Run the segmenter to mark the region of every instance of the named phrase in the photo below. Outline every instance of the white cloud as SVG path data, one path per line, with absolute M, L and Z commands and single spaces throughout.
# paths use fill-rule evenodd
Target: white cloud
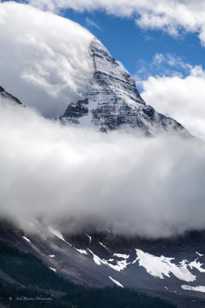
M 192 67 L 191 65 L 186 63 L 179 57 L 168 53 L 168 54 L 157 53 L 153 58 L 153 65 L 164 68 L 162 67 L 165 65 L 171 69 L 176 72 L 180 70 L 181 72 L 181 70 L 186 72 L 187 71 L 189 72 Z
M 192 134 L 205 139 L 205 86 L 204 88 L 205 80 L 205 71 L 201 67 L 195 66 L 197 67 L 190 67 L 190 73 L 184 76 L 178 74 L 167 76 L 151 76 L 142 82 L 143 91 L 142 95 L 145 101 L 156 108 L 157 110 L 174 118 L 184 125 Z
M 193 66 L 187 63 L 180 57 L 179 56 L 168 53 L 163 54 L 161 53 L 156 53 L 150 62 L 145 62 L 147 61 L 141 60 L 137 61 L 136 68 L 136 73 L 135 78 L 137 82 L 137 86 L 141 89 L 143 85 L 141 80 L 146 80 L 151 76 L 159 76 L 157 77 L 167 76 L 171 77 L 172 76 L 178 76 L 180 77 L 189 75 L 191 71 L 193 68 Z
M 93 67 L 88 52 L 88 47 L 93 37 L 90 33 L 77 24 L 71 21 L 48 12 L 43 12 L 28 5 L 23 5 L 11 2 L 0 3 L 0 38 L 1 42 L 0 55 L 0 85 L 4 87 L 26 103 L 38 109 L 46 116 L 54 116 L 62 115 L 70 102 L 79 98 L 92 76 Z
M 150 237 L 164 237 L 183 233 L 188 230 L 205 228 L 204 186 L 205 176 L 205 145 L 193 139 L 185 140 L 167 135 L 155 138 L 138 138 L 134 135 L 114 132 L 109 134 L 98 133 L 91 130 L 62 126 L 58 123 L 47 120 L 25 108 L 0 104 L 0 142 L 1 146 L 0 157 L 0 213 L 16 219 L 24 226 L 36 217 L 40 217 L 48 224 L 58 221 L 63 228 L 62 219 L 66 224 L 67 231 L 80 230 L 84 227 L 91 225 L 103 231 L 110 229 L 116 233 L 127 235 L 134 234 Z
M 131 16 L 136 18 L 136 23 L 143 28 L 156 29 L 160 29 L 168 32 L 173 35 L 177 35 L 182 30 L 198 33 L 200 39 L 203 44 L 205 43 L 205 4 L 204 0 L 57 0 L 30 0 L 30 3 L 45 9 L 58 10 L 68 8 L 81 11 L 86 10 L 104 10 L 108 13 L 123 16 Z

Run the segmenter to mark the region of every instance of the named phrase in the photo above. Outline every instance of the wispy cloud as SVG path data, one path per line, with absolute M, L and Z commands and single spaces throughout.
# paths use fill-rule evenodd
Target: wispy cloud
M 98 25 L 100 24 L 98 24 L 93 20 L 88 17 L 86 17 L 85 22 L 86 20 L 86 25 L 90 28 L 94 28 L 98 30 L 98 31 L 102 31 L 102 28 Z
M 139 86 L 141 86 L 141 80 L 145 80 L 146 79 L 150 77 L 148 76 L 177 76 L 175 75 L 184 76 L 189 75 L 193 67 L 189 64 L 185 62 L 185 60 L 180 57 L 179 56 L 167 53 L 166 54 L 158 53 L 156 54 L 155 54 L 150 62 L 148 62 L 144 60 L 138 60 L 136 66 L 136 76 L 135 76 Z
M 179 71 L 177 72 L 189 73 L 192 68 L 192 66 L 184 61 L 181 57 L 172 54 L 166 53 L 168 54 L 156 53 L 153 59 L 153 65 L 160 68 L 161 67 L 166 66 L 176 72 Z

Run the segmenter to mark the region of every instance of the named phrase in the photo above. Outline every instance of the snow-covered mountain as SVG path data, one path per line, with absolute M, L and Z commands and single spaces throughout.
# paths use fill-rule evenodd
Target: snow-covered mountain
M 90 126 L 97 127 L 99 130 L 104 131 L 122 128 L 133 129 L 137 129 L 147 135 L 154 135 L 164 131 L 185 133 L 185 130 L 177 121 L 157 112 L 154 108 L 146 104 L 140 95 L 137 89 L 135 80 L 129 74 L 121 64 L 113 58 L 106 48 L 96 39 L 95 39 L 90 43 L 89 54 L 92 59 L 94 71 L 93 77 L 87 88 L 87 93 L 84 94 L 84 98 L 75 102 L 69 104 L 65 112 L 61 118 L 64 123 L 71 123 L 78 124 L 82 126 Z
M 2 290 L 13 288 L 20 293 L 24 291 L 41 292 L 45 296 L 60 299 L 65 295 L 67 285 L 71 282 L 81 286 L 102 288 L 107 287 L 130 288 L 170 300 L 179 307 L 205 307 L 205 259 L 204 232 L 196 237 L 189 236 L 176 240 L 166 240 L 150 241 L 137 238 L 125 238 L 108 234 L 84 233 L 72 236 L 62 232 L 55 226 L 46 226 L 36 221 L 36 234 L 23 231 L 21 229 L 0 221 L 0 298 Z M 31 106 L 37 109 L 48 117 L 60 119 L 64 125 L 70 124 L 82 127 L 92 127 L 103 132 L 120 129 L 142 133 L 147 136 L 152 136 L 163 132 L 189 135 L 185 128 L 173 119 L 159 113 L 152 107 L 146 104 L 138 92 L 135 81 L 118 61 L 114 59 L 107 49 L 95 38 L 77 26 L 72 36 L 69 32 L 74 26 L 71 22 L 67 28 L 67 21 L 59 21 L 60 16 L 54 18 L 52 14 L 46 16 L 48 23 L 48 29 L 44 31 L 36 31 L 36 22 L 29 24 L 33 39 L 28 38 L 25 25 L 19 19 L 17 23 L 20 30 L 13 34 L 24 37 L 19 44 L 24 44 L 26 60 L 15 58 L 21 54 L 22 45 L 17 46 L 14 52 L 14 61 L 18 62 L 18 68 L 14 72 L 12 64 L 6 63 L 6 70 L 9 66 L 10 76 L 21 76 L 18 89 L 25 105 L 30 106 L 26 99 L 31 96 Z M 1 25 L 4 30 L 8 28 L 8 24 L 12 27 L 12 23 L 3 22 L 16 14 L 16 10 L 21 11 L 20 6 L 13 4 L 4 4 L 7 11 Z M 38 24 L 47 27 L 43 13 L 27 7 L 22 7 L 23 16 L 32 20 L 32 16 L 38 14 Z M 11 94 L 14 90 L 8 86 L 7 91 L 0 87 L 0 97 L 18 105 L 22 105 L 21 101 Z M 5 35 L 3 45 L 10 49 L 10 42 Z M 76 54 L 79 48 L 81 50 L 74 64 L 70 65 L 73 60 L 72 56 Z M 54 22 L 56 31 L 49 31 Z M 48 277 L 43 287 L 40 281 Z M 59 44 L 59 33 L 64 34 L 60 37 L 62 44 Z M 77 32 L 82 33 L 76 40 Z M 81 59 L 84 64 L 81 68 Z M 69 39 L 71 43 L 68 48 Z M 4 62 L 0 63 L 4 67 Z M 59 110 L 63 113 L 58 114 Z

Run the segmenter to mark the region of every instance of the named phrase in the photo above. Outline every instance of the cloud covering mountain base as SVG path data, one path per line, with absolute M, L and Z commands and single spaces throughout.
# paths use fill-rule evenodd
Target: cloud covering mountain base
M 205 195 L 204 185 L 205 179 L 205 145 L 194 139 L 184 139 L 174 136 L 161 136 L 154 138 L 146 138 L 121 132 L 113 132 L 109 134 L 100 133 L 90 130 L 64 126 L 57 122 L 48 120 L 28 109 L 0 102 L 0 142 L 1 146 L 0 157 L 0 213 L 2 217 L 8 217 L 21 224 L 24 228 L 28 228 L 28 223 L 40 217 L 47 225 L 62 221 L 67 221 L 66 227 L 68 232 L 77 232 L 90 225 L 96 229 L 102 231 L 110 230 L 115 233 L 125 235 L 137 235 L 153 238 L 173 236 L 194 229 L 200 230 L 205 228 L 205 209 L 204 205 Z

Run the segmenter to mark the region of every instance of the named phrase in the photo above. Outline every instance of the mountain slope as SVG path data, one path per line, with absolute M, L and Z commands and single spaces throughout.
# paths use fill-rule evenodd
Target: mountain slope
M 36 307 L 53 307 L 57 308 L 64 307 L 88 307 L 117 308 L 125 305 L 130 308 L 136 305 L 140 308 L 152 307 L 153 308 L 165 307 L 170 308 L 175 306 L 165 301 L 160 299 L 152 294 L 146 295 L 142 292 L 133 291 L 114 288 L 115 284 L 111 281 L 107 286 L 112 288 L 101 289 L 98 282 L 93 288 L 84 288 L 90 284 L 76 284 L 72 283 L 73 279 L 63 274 L 59 273 L 48 263 L 56 259 L 56 255 L 48 255 L 48 261 L 45 257 L 49 252 L 49 246 L 43 240 L 37 237 L 32 237 L 32 241 L 19 229 L 5 222 L 1 221 L 0 226 L 1 235 L 0 236 L 0 307 L 19 307 Z M 61 242 L 56 241 L 55 246 L 59 252 L 66 252 Z M 74 262 L 69 271 L 77 274 L 77 268 Z M 80 273 L 81 269 L 80 263 L 78 263 L 79 268 L 78 272 Z M 100 271 L 99 274 L 99 283 L 101 277 Z M 67 250 L 67 258 L 69 258 L 69 253 Z M 76 251 L 80 257 L 82 255 Z M 32 243 L 33 239 L 35 243 Z M 77 258 L 77 261 L 81 260 Z
M 202 286 L 200 291 L 194 290 L 195 286 L 203 285 L 204 279 L 204 255 L 200 252 L 204 251 L 204 240 L 205 234 L 192 234 L 178 240 L 168 240 L 148 241 L 135 238 L 130 239 L 115 237 L 111 234 L 84 234 L 69 236 L 50 226 L 47 232 L 41 230 L 39 234 L 32 235 L 10 225 L 0 222 L 0 303 L 8 301 L 8 297 L 12 296 L 14 303 L 18 303 L 18 298 L 22 298 L 22 304 L 27 301 L 26 298 L 33 298 L 34 303 L 38 300 L 49 307 L 69 307 L 68 303 L 79 307 L 90 307 L 96 307 L 96 298 L 101 298 L 100 307 L 124 307 L 126 302 L 126 307 L 161 307 L 172 307 L 168 303 L 152 298 L 156 296 L 171 302 L 179 307 L 203 308 L 205 304 L 205 298 Z M 117 287 L 120 290 L 105 289 Z M 190 286 L 190 290 L 183 286 Z M 133 292 L 126 290 L 131 288 Z

